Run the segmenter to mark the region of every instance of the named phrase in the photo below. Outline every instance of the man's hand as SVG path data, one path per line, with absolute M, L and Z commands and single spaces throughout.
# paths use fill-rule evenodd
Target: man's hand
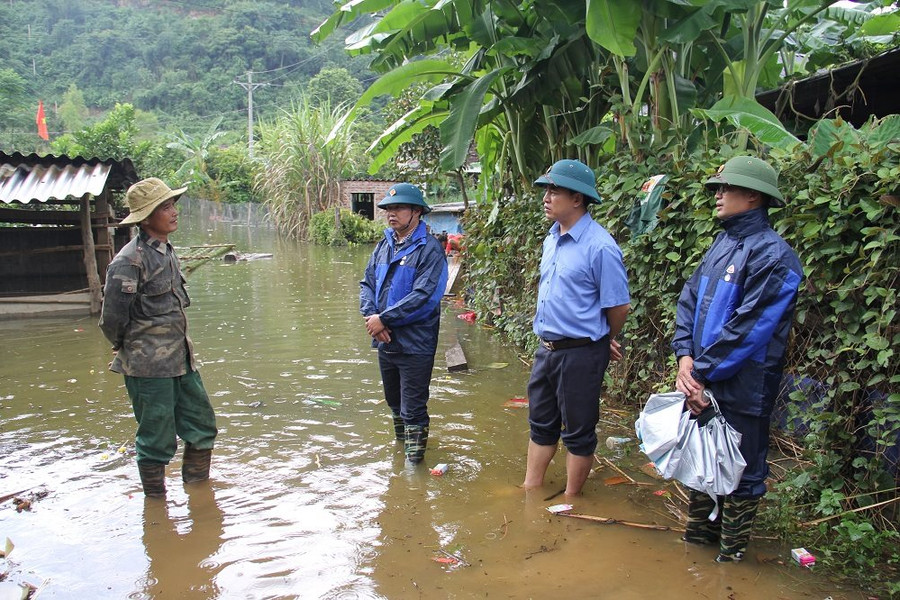
M 622 359 L 623 355 L 621 349 L 621 344 L 614 339 L 610 339 L 610 359 L 612 362 L 616 362 Z
M 367 333 L 373 338 L 384 330 L 385 328 L 380 319 L 380 314 L 375 314 L 364 317 L 365 320 Z
M 379 314 L 374 314 L 369 316 L 365 317 L 366 328 L 369 335 L 379 342 L 388 343 L 391 341 L 390 334 L 390 330 L 381 322 Z
M 679 368 L 676 378 L 676 389 L 685 394 L 687 408 L 695 415 L 699 414 L 704 408 L 710 404 L 708 400 L 703 396 L 705 386 L 693 378 L 691 374 L 693 367 L 693 358 L 689 356 L 681 356 L 678 361 Z

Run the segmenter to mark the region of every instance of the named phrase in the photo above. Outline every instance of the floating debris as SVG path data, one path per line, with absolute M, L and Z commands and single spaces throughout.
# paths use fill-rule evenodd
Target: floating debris
M 528 408 L 528 399 L 521 397 L 514 397 L 504 402 L 503 407 L 520 408 Z

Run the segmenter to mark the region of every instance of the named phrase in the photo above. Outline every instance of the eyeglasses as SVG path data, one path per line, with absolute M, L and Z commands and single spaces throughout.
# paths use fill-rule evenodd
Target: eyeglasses
M 723 194 L 737 190 L 740 187 L 728 184 L 720 184 L 713 188 L 715 194 L 719 194 L 719 193 Z
M 410 209 L 411 211 L 411 206 L 404 204 L 392 204 L 394 205 L 389 205 L 382 208 L 386 213 L 392 213 L 401 212 L 405 210 Z

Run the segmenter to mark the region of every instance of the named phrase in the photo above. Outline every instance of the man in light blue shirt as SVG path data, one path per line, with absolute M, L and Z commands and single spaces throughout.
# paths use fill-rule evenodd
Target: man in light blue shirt
M 530 435 L 524 489 L 540 487 L 561 438 L 568 452 L 566 460 L 567 482 L 565 495 L 579 495 L 591 470 L 597 442 L 596 427 L 598 422 L 601 386 L 609 361 L 621 359 L 620 345 L 615 340 L 625 322 L 630 306 L 628 283 L 621 251 L 612 236 L 589 216 L 587 205 L 600 202 L 594 174 L 585 164 L 575 160 L 560 160 L 534 183 L 545 188 L 543 205 L 546 217 L 554 222 L 543 244 L 538 301 L 533 330 L 540 340 L 528 386 Z

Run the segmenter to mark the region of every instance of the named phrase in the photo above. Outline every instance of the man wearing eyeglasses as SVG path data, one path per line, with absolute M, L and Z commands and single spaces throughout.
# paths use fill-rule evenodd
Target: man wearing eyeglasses
M 430 420 L 427 410 L 430 383 L 440 324 L 440 301 L 444 293 L 448 277 L 448 268 L 444 249 L 434 236 L 429 234 L 421 217 L 431 211 L 418 187 L 407 183 L 398 183 L 390 188 L 386 196 L 377 206 L 385 210 L 389 227 L 373 252 L 360 285 L 360 311 L 364 318 L 367 332 L 372 338 L 372 346 L 378 349 L 378 357 L 386 402 L 391 410 L 395 437 L 404 443 L 404 453 L 411 464 L 418 464 L 423 460 L 427 444 Z
M 530 435 L 524 489 L 540 488 L 561 438 L 567 450 L 565 495 L 579 495 L 593 465 L 601 388 L 608 361 L 621 359 L 620 345 L 615 339 L 625 322 L 630 306 L 628 282 L 621 251 L 613 238 L 588 212 L 588 204 L 601 202 L 593 171 L 580 161 L 565 159 L 557 162 L 534 183 L 544 188 L 543 205 L 545 216 L 554 223 L 543 243 L 537 308 L 532 329 L 540 340 L 528 385 Z
M 724 230 L 719 234 L 682 290 L 677 306 L 676 331 L 672 344 L 678 363 L 676 388 L 687 396 L 687 407 L 697 415 L 710 403 L 702 395 L 707 388 L 713 393 L 727 422 L 742 434 L 740 451 L 747 464 L 737 489 L 723 499 L 720 519 L 711 522 L 707 519 L 716 502 L 704 493 L 690 490 L 688 520 L 684 540 L 695 544 L 719 544 L 718 562 L 740 561 L 745 553 L 760 498 L 765 494 L 770 417 L 781 380 L 785 353 L 799 286 L 804 272 L 795 251 L 769 226 L 768 209 L 786 205 L 777 185 L 777 173 L 768 163 L 751 156 L 733 157 L 705 182 L 707 189 L 715 193 L 715 212 Z

